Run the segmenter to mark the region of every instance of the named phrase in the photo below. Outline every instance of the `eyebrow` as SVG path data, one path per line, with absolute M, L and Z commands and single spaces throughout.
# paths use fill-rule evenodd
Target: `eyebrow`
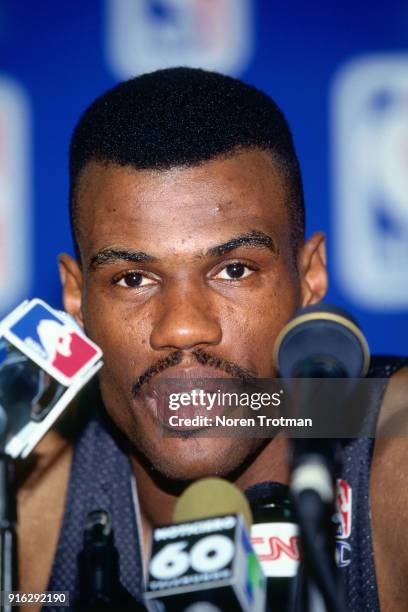
M 272 238 L 263 232 L 256 230 L 255 230 L 235 236 L 226 242 L 212 247 L 205 251 L 204 254 L 200 254 L 199 257 L 218 257 L 238 248 L 243 247 L 262 248 L 267 249 L 276 254 L 279 252 Z M 126 249 L 107 248 L 100 251 L 91 258 L 90 263 L 90 268 L 106 265 L 120 261 L 124 261 L 132 263 L 153 263 L 158 261 L 158 258 L 145 252 Z
M 278 253 L 278 250 L 273 239 L 268 235 L 263 232 L 256 230 L 252 230 L 252 231 L 236 236 L 224 243 L 210 248 L 206 252 L 206 256 L 219 256 L 241 247 L 245 247 L 264 248 L 269 250 L 276 254 Z
M 90 267 L 94 267 L 106 265 L 118 261 L 125 261 L 133 263 L 150 262 L 156 262 L 157 258 L 142 251 L 136 251 L 125 249 L 106 248 L 100 251 L 90 259 Z

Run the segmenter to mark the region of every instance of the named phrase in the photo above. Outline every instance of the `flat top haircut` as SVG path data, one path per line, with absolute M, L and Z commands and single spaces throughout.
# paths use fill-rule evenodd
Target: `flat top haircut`
M 79 260 L 78 236 L 79 232 L 77 197 L 77 188 L 80 174 L 89 161 L 108 162 L 137 169 L 167 170 L 173 167 L 190 167 L 245 148 L 256 148 L 270 152 L 273 160 L 286 180 L 292 239 L 295 250 L 303 239 L 305 220 L 303 189 L 299 164 L 288 124 L 282 112 L 270 97 L 253 87 L 231 77 L 199 69 L 181 67 L 155 71 L 121 83 L 96 99 L 82 115 L 73 133 L 70 148 L 70 220 L 76 254 Z

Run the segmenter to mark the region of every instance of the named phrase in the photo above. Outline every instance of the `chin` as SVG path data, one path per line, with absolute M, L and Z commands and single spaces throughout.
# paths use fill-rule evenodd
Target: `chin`
M 259 439 L 255 445 L 254 440 L 245 439 L 188 437 L 182 438 L 161 438 L 156 447 L 147 448 L 143 445 L 137 444 L 138 448 L 147 462 L 158 474 L 166 479 L 176 481 L 190 481 L 211 476 L 227 477 L 238 470 L 254 453 L 259 445 Z

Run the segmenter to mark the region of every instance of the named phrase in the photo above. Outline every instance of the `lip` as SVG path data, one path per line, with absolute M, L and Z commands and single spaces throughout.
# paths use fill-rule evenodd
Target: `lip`
M 189 393 L 194 389 L 200 389 L 207 393 L 216 393 L 226 387 L 230 390 L 238 381 L 226 373 L 206 366 L 196 366 L 192 367 L 172 367 L 163 372 L 158 374 L 148 383 L 141 394 L 147 408 L 155 420 L 159 421 L 166 429 L 170 429 L 175 432 L 199 430 L 203 427 L 183 425 L 169 426 L 169 415 L 176 415 L 181 419 L 192 419 L 198 416 L 207 416 L 214 417 L 224 414 L 232 409 L 215 403 L 210 410 L 204 405 L 193 405 L 192 403 L 182 406 L 175 410 L 169 409 L 169 394 L 174 393 Z
M 174 366 L 156 375 L 152 381 L 153 386 L 157 380 L 178 379 L 216 379 L 227 378 L 232 379 L 230 375 L 217 369 L 206 366 L 180 367 Z

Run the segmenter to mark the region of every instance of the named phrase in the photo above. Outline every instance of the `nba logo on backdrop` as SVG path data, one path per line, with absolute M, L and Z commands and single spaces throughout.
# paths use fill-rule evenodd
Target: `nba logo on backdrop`
M 31 278 L 31 266 L 30 239 L 31 235 L 29 202 L 30 198 L 29 169 L 29 115 L 28 104 L 24 92 L 14 81 L 1 77 L 0 82 L 0 312 L 4 312 L 25 294 Z
M 334 218 L 335 261 L 341 286 L 348 297 L 363 307 L 387 310 L 398 310 L 408 307 L 408 285 L 406 273 L 408 266 L 408 56 L 371 56 L 350 64 L 338 75 L 333 92 L 334 186 L 335 213 Z
M 252 51 L 252 0 L 106 0 L 106 41 L 108 62 L 117 78 L 129 78 L 137 74 L 178 65 L 203 68 L 232 74 L 239 74 L 247 67 Z

